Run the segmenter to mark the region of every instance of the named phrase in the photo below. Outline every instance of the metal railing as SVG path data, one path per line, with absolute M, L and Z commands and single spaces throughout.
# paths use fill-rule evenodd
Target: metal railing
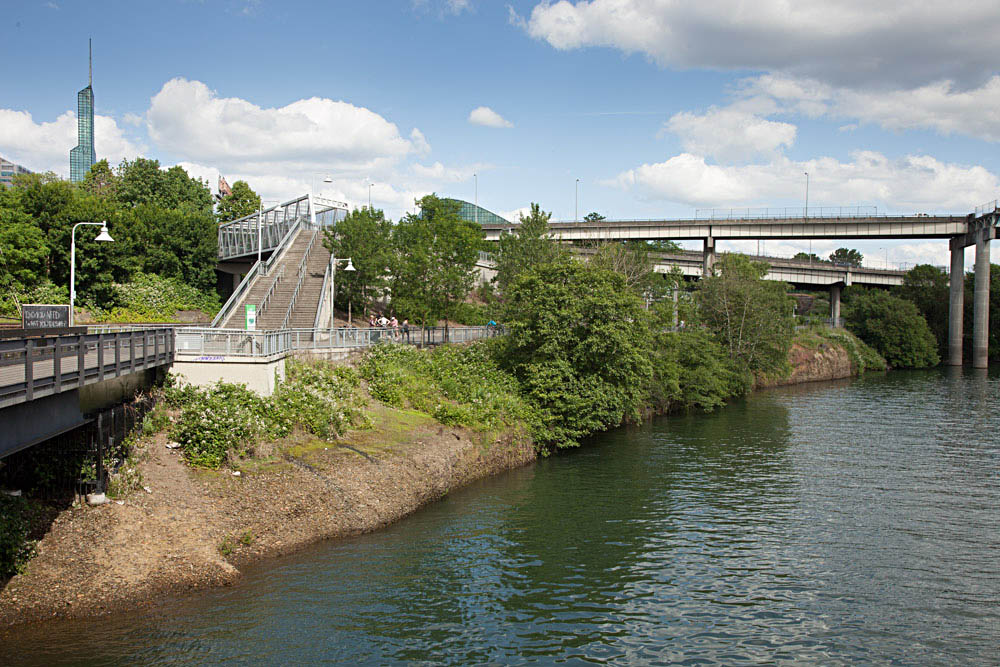
M 284 276 L 285 271 L 285 267 L 283 266 L 275 275 L 265 295 L 258 306 L 256 315 L 259 317 L 264 312 L 275 293 L 277 288 Z
M 314 328 L 321 328 L 324 304 L 324 300 L 328 290 L 331 274 L 331 268 L 328 263 L 324 273 L 324 278 L 320 292 L 317 307 L 316 316 L 314 320 Z M 331 304 L 330 321 L 332 325 L 334 319 L 332 309 L 334 304 Z
M 857 205 L 853 206 L 786 207 L 774 208 L 725 208 L 695 209 L 695 219 L 784 219 L 807 218 L 840 218 L 844 217 L 859 218 L 878 217 L 877 206 Z
M 386 342 L 419 345 L 436 345 L 446 343 L 465 343 L 497 335 L 498 328 L 478 325 L 474 327 L 431 327 L 424 328 L 413 327 L 405 334 L 401 328 L 367 328 L 345 327 L 321 329 L 288 329 L 276 331 L 249 331 L 233 329 L 186 328 L 177 331 L 176 354 L 185 357 L 203 357 L 193 361 L 220 361 L 225 357 L 273 357 L 297 351 L 363 348 Z
M 319 232 L 319 228 L 314 231 L 301 260 L 297 272 L 297 278 L 296 285 L 290 298 L 288 307 L 280 328 L 283 330 L 287 328 L 303 282 L 307 272 L 309 258 Z
M 160 328 L 123 330 L 107 333 L 64 335 L 41 335 L 14 339 L 0 340 L 0 407 L 26 402 L 152 367 L 171 363 L 174 359 L 174 328 Z
M 978 218 L 988 214 L 994 213 L 1000 210 L 1000 200 L 995 199 L 978 206 L 974 209 L 974 217 Z

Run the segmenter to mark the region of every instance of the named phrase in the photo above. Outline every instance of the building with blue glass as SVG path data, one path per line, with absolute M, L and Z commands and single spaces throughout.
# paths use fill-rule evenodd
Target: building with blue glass
M 77 114 L 78 126 L 78 145 L 70 151 L 70 181 L 75 182 L 83 181 L 90 168 L 96 161 L 96 156 L 94 138 L 94 96 L 92 86 L 92 57 L 88 86 L 78 92 L 78 110 Z

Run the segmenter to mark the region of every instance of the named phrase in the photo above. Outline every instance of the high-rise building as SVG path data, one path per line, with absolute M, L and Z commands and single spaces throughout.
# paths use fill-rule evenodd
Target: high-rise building
M 12 186 L 14 176 L 18 174 L 30 174 L 32 172 L 23 166 L 13 163 L 0 156 L 0 185 L 8 187 Z
M 96 155 L 94 141 L 94 96 L 92 86 L 92 51 L 91 49 L 88 86 L 78 92 L 78 145 L 70 151 L 70 180 L 74 182 L 83 181 L 87 173 L 96 161 Z

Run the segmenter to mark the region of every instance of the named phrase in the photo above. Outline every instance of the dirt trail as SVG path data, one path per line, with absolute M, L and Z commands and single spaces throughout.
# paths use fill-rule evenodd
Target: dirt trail
M 13 578 L 0 593 L 0 627 L 56 616 L 88 616 L 141 605 L 164 595 L 232 583 L 240 577 L 240 565 L 264 557 L 290 552 L 318 540 L 367 532 L 385 526 L 471 480 L 532 462 L 535 451 L 524 436 L 504 435 L 489 442 L 463 430 L 443 428 L 429 417 L 378 407 L 375 430 L 352 432 L 335 444 L 306 438 L 281 444 L 267 460 L 244 462 L 237 477 L 232 471 L 197 471 L 182 463 L 178 450 L 167 449 L 163 434 L 147 442 L 140 469 L 144 488 L 101 507 L 71 508 L 60 514 L 38 546 L 38 553 L 24 573 Z

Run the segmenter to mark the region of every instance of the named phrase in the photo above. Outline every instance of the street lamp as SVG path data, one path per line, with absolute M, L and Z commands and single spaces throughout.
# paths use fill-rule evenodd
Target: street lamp
M 313 187 L 313 194 L 318 195 L 317 189 L 314 187 L 316 183 L 316 178 L 323 175 L 322 182 L 328 184 L 334 182 L 330 175 L 326 175 L 315 173 L 313 176 L 313 180 L 311 184 Z
M 809 183 L 809 172 L 804 172 L 806 179 L 805 205 L 804 213 L 804 217 L 808 218 Z
M 95 241 L 104 242 L 112 242 L 113 240 L 109 233 L 106 221 L 100 223 L 94 222 L 81 222 L 74 225 L 71 234 L 71 260 L 70 283 L 70 302 L 69 325 L 74 326 L 75 288 L 75 233 L 78 227 L 82 225 L 92 225 L 101 227 L 99 235 L 95 239 Z
M 474 172 L 475 190 L 474 202 L 475 206 L 474 213 L 475 222 L 478 226 L 478 209 L 479 211 L 478 202 L 478 174 Z
M 351 258 L 335 258 L 331 253 L 330 266 L 330 283 L 329 300 L 331 320 L 330 326 L 331 344 L 333 339 L 334 317 L 335 274 L 338 262 L 346 261 L 348 265 L 343 269 L 346 271 L 355 271 Z M 350 311 L 351 305 L 349 301 L 349 307 L 348 322 L 350 325 L 351 319 L 351 315 Z
M 580 180 L 579 178 L 576 178 L 575 183 L 575 209 L 574 222 L 579 222 L 578 209 L 578 188 Z
M 368 205 L 370 211 L 372 208 L 372 203 L 371 194 L 372 188 L 374 184 L 373 182 L 369 182 L 368 187 L 369 190 Z

